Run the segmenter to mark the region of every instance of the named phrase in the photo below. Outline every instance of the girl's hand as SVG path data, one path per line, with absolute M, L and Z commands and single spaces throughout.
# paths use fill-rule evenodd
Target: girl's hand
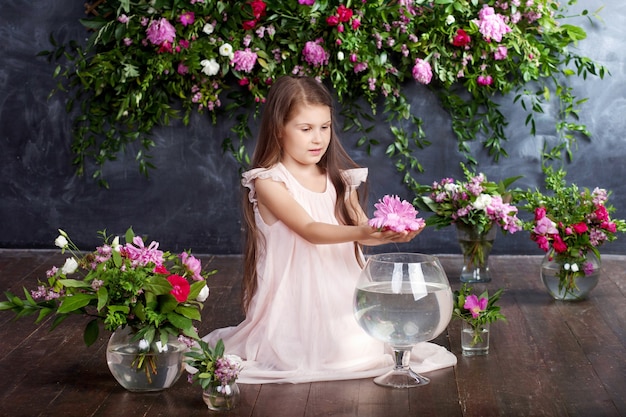
M 423 227 L 415 231 L 409 231 L 397 232 L 392 230 L 388 230 L 380 231 L 368 225 L 367 226 L 369 229 L 369 237 L 366 242 L 363 242 L 363 244 L 368 245 L 384 244 L 393 243 L 405 243 L 410 241 L 413 239 L 423 231 L 425 227 Z

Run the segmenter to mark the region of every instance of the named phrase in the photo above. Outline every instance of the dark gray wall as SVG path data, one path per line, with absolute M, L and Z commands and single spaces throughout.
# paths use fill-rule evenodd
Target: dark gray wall
M 82 5 L 68 0 L 29 2 L 22 0 L 3 0 L 0 16 L 0 131 L 0 248 L 50 248 L 59 228 L 64 228 L 81 247 L 88 249 L 98 242 L 96 231 L 106 229 L 111 233 L 122 233 L 130 224 L 138 232 L 162 242 L 162 247 L 172 250 L 191 248 L 197 253 L 240 254 L 240 219 L 237 162 L 221 150 L 222 139 L 230 134 L 231 121 L 226 119 L 214 127 L 206 116 L 195 115 L 187 128 L 179 123 L 153 132 L 158 146 L 153 153 L 157 168 L 147 179 L 139 174 L 131 155 L 106 166 L 105 174 L 110 190 L 100 189 L 89 177 L 79 178 L 74 175 L 69 148 L 71 120 L 65 112 L 63 95 L 46 98 L 55 83 L 51 76 L 53 68 L 36 53 L 49 47 L 48 39 L 51 32 L 60 40 L 85 38 L 86 34 L 77 20 L 84 16 Z M 573 80 L 576 96 L 591 98 L 583 108 L 581 119 L 594 134 L 592 141 L 579 141 L 574 163 L 568 168 L 568 179 L 589 187 L 601 186 L 613 190 L 612 202 L 617 208 L 616 216 L 626 219 L 626 190 L 623 184 L 626 149 L 622 144 L 626 123 L 626 56 L 622 48 L 626 33 L 626 4 L 622 0 L 582 1 L 576 8 L 594 10 L 604 5 L 601 15 L 605 23 L 592 25 L 584 19 L 573 21 L 584 26 L 590 36 L 579 45 L 581 53 L 607 66 L 612 75 L 604 79 Z M 553 141 L 555 136 L 552 114 L 547 113 L 540 120 L 537 137 L 531 137 L 524 125 L 525 114 L 507 98 L 503 98 L 502 106 L 510 121 L 506 148 L 510 156 L 496 164 L 480 153 L 480 145 L 476 144 L 481 170 L 493 181 L 520 174 L 525 177 L 516 184 L 524 188 L 537 185 L 541 181 L 539 157 L 544 140 Z M 418 154 L 427 171 L 417 177 L 424 184 L 445 176 L 459 176 L 459 157 L 447 115 L 428 91 L 415 85 L 406 85 L 406 92 L 411 98 L 414 112 L 424 118 L 426 132 L 434 145 Z M 383 153 L 390 138 L 382 117 L 376 132 L 383 144 L 370 156 L 354 146 L 356 135 L 344 134 L 342 139 L 355 159 L 370 169 L 370 196 L 373 201 L 385 194 L 396 194 L 411 200 L 391 162 Z M 440 231 L 426 230 L 411 245 L 403 245 L 399 249 L 432 253 L 459 253 L 452 228 Z M 525 233 L 498 238 L 493 252 L 512 254 L 541 254 Z M 622 253 L 626 247 L 626 237 L 603 247 L 603 253 Z

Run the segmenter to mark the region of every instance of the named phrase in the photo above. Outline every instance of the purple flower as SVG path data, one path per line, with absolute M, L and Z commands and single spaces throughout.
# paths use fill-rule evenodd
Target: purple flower
M 235 70 L 238 71 L 250 72 L 253 68 L 256 63 L 258 57 L 256 53 L 251 50 L 249 47 L 244 50 L 239 50 L 235 51 L 232 59 L 231 63 L 235 65 Z
M 298 3 L 301 5 L 306 5 L 310 6 L 314 5 L 315 1 L 316 0 L 298 0 Z
M 429 84 L 432 78 L 432 70 L 430 64 L 426 61 L 422 59 L 418 58 L 415 60 L 415 64 L 412 71 L 413 78 L 417 81 L 422 84 Z
M 471 312 L 473 318 L 479 317 L 480 313 L 486 309 L 488 301 L 488 299 L 484 297 L 479 298 L 475 295 L 469 295 L 466 299 L 463 308 Z
M 162 19 L 152 21 L 146 30 L 147 37 L 150 42 L 155 45 L 160 45 L 165 42 L 173 43 L 175 39 L 176 35 L 175 28 L 171 25 L 167 19 L 161 18 Z
M 425 221 L 420 218 L 416 218 L 417 211 L 412 204 L 404 200 L 401 201 L 398 196 L 392 196 L 386 195 L 374 205 L 376 209 L 373 218 L 369 220 L 368 224 L 376 229 L 385 230 L 389 229 L 398 232 L 411 231 L 415 231 L 425 226 Z
M 163 265 L 163 251 L 158 250 L 159 242 L 152 241 L 148 247 L 145 247 L 142 237 L 136 236 L 133 239 L 133 243 L 127 243 L 124 248 L 125 253 L 129 259 L 131 259 L 133 266 L 144 266 L 153 263 L 157 266 Z
M 309 64 L 315 67 L 325 65 L 328 63 L 329 55 L 319 43 L 314 41 L 307 41 L 302 51 L 303 59 Z

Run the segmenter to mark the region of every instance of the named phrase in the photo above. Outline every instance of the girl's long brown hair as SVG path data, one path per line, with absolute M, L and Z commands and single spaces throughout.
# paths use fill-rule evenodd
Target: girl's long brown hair
M 287 122 L 293 118 L 295 112 L 300 105 L 323 105 L 329 107 L 334 118 L 334 103 L 330 91 L 321 83 L 312 78 L 302 77 L 284 76 L 277 79 L 270 89 L 263 111 L 256 145 L 250 168 L 269 168 L 280 162 L 282 154 L 282 145 L 280 141 L 280 134 Z M 337 196 L 335 207 L 335 214 L 340 223 L 351 225 L 357 224 L 357 220 L 348 208 L 345 201 L 348 187 L 342 174 L 342 170 L 359 167 L 350 157 L 341 144 L 336 134 L 333 121 L 331 125 L 331 139 L 327 150 L 318 165 L 325 170 L 336 190 Z M 246 312 L 257 288 L 257 274 L 256 267 L 259 250 L 257 245 L 264 244 L 260 239 L 254 216 L 253 207 L 248 198 L 248 190 L 244 188 L 243 192 L 244 238 L 244 273 L 242 287 L 242 305 Z M 358 246 L 355 242 L 355 255 L 359 261 Z M 361 199 L 366 198 L 364 193 Z

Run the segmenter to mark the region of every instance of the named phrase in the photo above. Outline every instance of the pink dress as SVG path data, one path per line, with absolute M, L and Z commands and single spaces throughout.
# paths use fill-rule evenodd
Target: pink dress
M 235 354 L 244 359 L 243 368 L 238 383 L 293 383 L 361 378 L 378 376 L 391 368 L 393 361 L 384 344 L 372 338 L 361 329 L 353 315 L 353 294 L 361 269 L 355 257 L 353 243 L 318 245 L 309 243 L 279 221 L 271 225 L 265 223 L 257 210 L 254 183 L 256 178 L 269 178 L 284 183 L 292 196 L 316 221 L 339 224 L 334 215 L 336 192 L 331 182 L 327 181 L 326 191 L 319 193 L 305 189 L 281 163 L 270 169 L 254 169 L 244 173 L 242 184 L 250 189 L 249 198 L 255 205 L 254 210 L 258 228 L 265 238 L 265 248 L 260 250 L 260 257 L 257 268 L 258 286 L 244 321 L 237 326 L 218 329 L 203 338 L 212 344 L 222 337 L 228 354 Z M 411 356 L 419 362 L 414 364 L 415 371 L 422 372 L 454 365 L 457 358 L 441 346 L 422 342 Z M 344 171 L 353 191 L 367 178 L 367 168 Z

